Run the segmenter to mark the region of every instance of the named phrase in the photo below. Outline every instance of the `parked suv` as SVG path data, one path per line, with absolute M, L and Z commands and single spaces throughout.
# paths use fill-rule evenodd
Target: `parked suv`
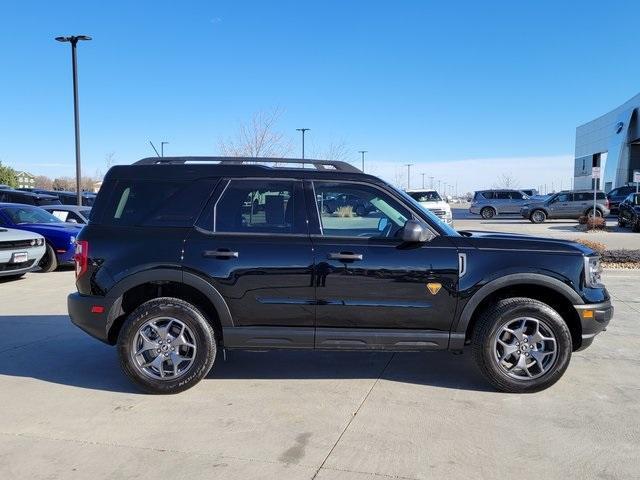
M 631 193 L 624 201 L 619 204 L 618 223 L 619 227 L 630 227 L 635 232 L 640 232 L 640 193 Z
M 460 353 L 468 344 L 481 371 L 496 388 L 508 392 L 533 392 L 554 384 L 567 368 L 573 351 L 586 348 L 609 323 L 613 312 L 609 294 L 601 282 L 599 257 L 592 249 L 567 241 L 496 233 L 456 232 L 397 188 L 344 162 L 272 159 L 166 158 L 144 159 L 130 166 L 113 166 L 106 175 L 89 222 L 78 235 L 75 255 L 77 292 L 67 297 L 71 321 L 91 335 L 117 348 L 124 372 L 144 391 L 168 394 L 189 388 L 202 379 L 213 366 L 218 351 L 229 349 L 292 349 L 391 351 L 449 350 Z M 375 208 L 366 215 L 331 213 L 321 208 L 323 201 L 345 195 L 369 203 Z M 255 198 L 265 199 L 256 209 Z
M 578 219 L 582 216 L 590 216 L 594 215 L 594 194 L 593 190 L 575 190 L 558 192 L 547 199 L 526 203 L 520 210 L 521 215 L 534 223 L 542 223 L 547 219 Z M 602 217 L 609 215 L 610 211 L 608 201 L 603 192 L 596 192 L 596 201 L 595 216 Z
M 59 199 L 55 196 L 47 194 L 43 194 L 19 190 L 10 189 L 0 189 L 0 202 L 25 204 L 38 206 L 51 205 L 60 205 L 61 203 Z
M 617 214 L 619 204 L 627 198 L 631 193 L 635 193 L 637 187 L 633 186 L 623 186 L 614 189 L 607 193 L 606 197 L 609 202 L 609 207 L 612 214 Z
M 522 206 L 529 200 L 529 196 L 518 190 L 500 189 L 496 190 L 492 190 L 476 191 L 470 206 L 470 213 L 475 214 L 480 214 L 483 218 L 488 219 L 492 218 L 498 214 L 518 214 Z

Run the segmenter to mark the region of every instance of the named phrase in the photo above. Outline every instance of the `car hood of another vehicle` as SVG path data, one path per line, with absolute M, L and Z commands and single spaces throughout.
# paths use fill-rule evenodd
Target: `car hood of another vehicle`
M 437 201 L 419 202 L 422 206 L 428 209 L 441 209 L 446 211 L 450 211 L 450 206 L 447 202 L 440 200 L 442 201 Z
M 9 241 L 30 240 L 42 236 L 36 233 L 22 230 L 12 229 L 2 227 L 0 230 L 0 241 Z

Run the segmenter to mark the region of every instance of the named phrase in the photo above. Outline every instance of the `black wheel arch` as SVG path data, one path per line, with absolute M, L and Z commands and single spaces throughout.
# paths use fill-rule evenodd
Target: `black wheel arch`
M 160 296 L 170 296 L 187 301 L 202 310 L 216 331 L 217 338 L 222 341 L 222 328 L 235 326 L 227 304 L 222 295 L 213 285 L 196 273 L 184 271 L 178 268 L 158 268 L 137 273 L 129 276 L 117 283 L 109 292 L 107 296 L 111 304 L 107 318 L 106 328 L 108 335 L 109 343 L 115 344 L 119 331 L 127 316 L 141 304 L 150 299 Z
M 489 305 L 502 298 L 517 297 L 526 297 L 542 301 L 556 310 L 565 320 L 570 328 L 575 349 L 580 347 L 582 339 L 581 335 L 582 329 L 578 314 L 573 306 L 585 303 L 578 293 L 565 283 L 558 279 L 546 275 L 534 273 L 516 273 L 502 276 L 491 281 L 482 286 L 466 303 L 452 326 L 450 346 L 450 350 L 461 350 L 470 337 L 477 319 L 483 310 Z

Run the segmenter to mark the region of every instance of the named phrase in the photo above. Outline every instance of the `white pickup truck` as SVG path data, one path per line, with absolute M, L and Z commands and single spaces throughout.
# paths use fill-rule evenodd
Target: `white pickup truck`
M 409 190 L 405 192 L 424 207 L 433 213 L 444 222 L 449 225 L 453 224 L 451 208 L 447 202 L 440 197 L 439 193 L 435 190 L 415 189 L 417 190 Z

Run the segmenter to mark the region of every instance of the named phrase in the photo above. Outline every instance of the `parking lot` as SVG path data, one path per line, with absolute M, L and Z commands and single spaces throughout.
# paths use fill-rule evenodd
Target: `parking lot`
M 637 329 L 640 304 L 637 294 L 639 271 L 606 271 L 605 279 L 615 300 L 616 314 L 611 326 L 587 351 L 576 353 L 566 374 L 554 387 L 534 395 L 512 395 L 493 392 L 477 371 L 468 352 L 458 357 L 445 352 L 423 354 L 276 352 L 229 352 L 226 363 L 220 357 L 207 379 L 189 391 L 173 396 L 150 396 L 137 393 L 120 372 L 115 350 L 88 337 L 70 323 L 66 313 L 66 294 L 74 289 L 72 270 L 45 274 L 28 274 L 24 279 L 0 284 L 0 354 L 0 473 L 6 478 L 291 478 L 295 479 L 436 478 L 637 478 L 640 465 L 640 335 Z
M 534 224 L 518 215 L 502 215 L 486 220 L 477 215 L 469 213 L 468 206 L 453 204 L 452 208 L 454 227 L 458 230 L 476 230 L 513 233 L 570 240 L 580 239 L 594 241 L 605 244 L 608 249 L 640 249 L 640 234 L 632 232 L 629 228 L 620 228 L 617 224 L 617 216 L 607 216 L 607 232 L 595 231 L 585 232 L 577 229 L 578 224 L 577 220 L 548 220 L 541 224 Z

